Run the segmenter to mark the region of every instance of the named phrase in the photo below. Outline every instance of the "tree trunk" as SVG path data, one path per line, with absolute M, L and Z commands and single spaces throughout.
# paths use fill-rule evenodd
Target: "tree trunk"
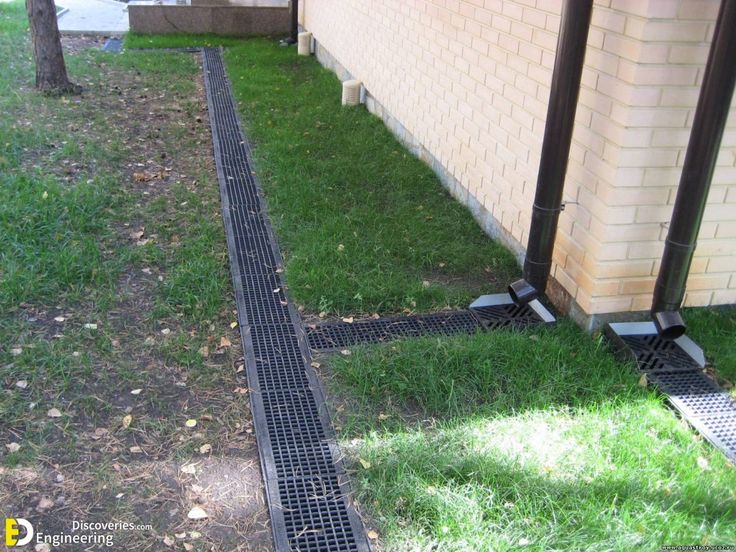
M 70 82 L 68 78 L 63 55 L 57 21 L 56 8 L 54 0 L 26 0 L 26 5 L 30 26 L 34 57 L 36 65 L 36 88 L 48 94 L 76 94 L 81 92 L 81 87 Z

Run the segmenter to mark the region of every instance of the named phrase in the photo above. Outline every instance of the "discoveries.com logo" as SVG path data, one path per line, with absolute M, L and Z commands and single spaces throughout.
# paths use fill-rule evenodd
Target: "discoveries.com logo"
M 5 518 L 5 545 L 9 547 L 23 546 L 29 544 L 33 538 L 34 534 L 34 529 L 31 523 L 25 519 L 21 518 Z M 21 527 L 24 531 L 24 534 L 21 538 Z

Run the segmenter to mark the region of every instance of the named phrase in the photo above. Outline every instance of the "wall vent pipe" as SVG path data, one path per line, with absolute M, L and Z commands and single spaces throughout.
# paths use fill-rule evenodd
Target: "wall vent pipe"
M 298 55 L 303 56 L 308 56 L 311 54 L 312 32 L 302 32 L 298 34 Z
M 361 102 L 361 90 L 362 84 L 360 80 L 347 80 L 342 83 L 342 98 L 341 103 L 345 106 L 358 106 Z
M 552 256 L 561 205 L 582 72 L 593 4 L 593 0 L 566 0 L 563 6 L 549 101 L 536 190 L 522 279 L 510 284 L 508 291 L 515 303 L 527 303 L 544 293 L 551 268 Z
M 736 2 L 732 0 L 722 0 L 699 97 L 663 255 L 655 287 L 651 313 L 658 332 L 663 338 L 673 339 L 685 333 L 685 326 L 679 313 L 685 292 L 687 279 L 699 232 L 726 122 L 736 82 Z

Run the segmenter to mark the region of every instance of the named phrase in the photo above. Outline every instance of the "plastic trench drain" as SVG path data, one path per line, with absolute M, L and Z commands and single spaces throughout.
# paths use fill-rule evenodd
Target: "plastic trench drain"
M 610 323 L 605 330 L 606 335 L 620 353 L 636 361 L 638 368 L 657 389 L 667 397 L 670 403 L 688 423 L 728 457 L 732 462 L 736 462 L 736 401 L 704 372 L 705 359 L 701 348 L 685 335 L 673 341 L 662 340 L 658 335 L 653 322 Z
M 275 547 L 279 551 L 319 552 L 370 551 L 362 523 L 349 498 L 350 490 L 317 377 L 310 365 L 310 356 L 297 311 L 287 296 L 280 274 L 281 259 L 260 193 L 260 187 L 251 169 L 251 156 L 235 110 L 235 105 L 219 49 L 207 48 L 202 50 L 205 81 L 224 221 L 251 398 L 251 404 L 270 514 Z
M 307 340 L 311 349 L 316 352 L 326 352 L 341 349 L 362 343 L 369 344 L 381 343 L 406 338 L 428 336 L 444 336 L 466 334 L 472 334 L 485 329 L 509 328 L 518 329 L 554 322 L 554 316 L 538 301 L 520 306 L 515 305 L 507 294 L 485 295 L 477 300 L 466 310 L 452 311 L 377 319 L 358 320 L 352 323 L 340 322 L 329 322 L 306 327 Z

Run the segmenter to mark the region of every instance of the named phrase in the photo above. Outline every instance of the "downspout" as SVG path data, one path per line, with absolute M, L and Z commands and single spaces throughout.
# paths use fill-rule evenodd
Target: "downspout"
M 298 19 L 298 7 L 299 3 L 298 0 L 290 0 L 290 15 L 291 19 L 290 24 L 290 36 L 288 40 L 289 43 L 293 44 L 297 43 L 298 39 L 298 28 L 299 24 Z
M 722 0 L 693 123 L 678 190 L 654 292 L 651 314 L 659 335 L 666 339 L 675 339 L 683 334 L 686 328 L 679 311 L 684 297 L 687 279 L 725 126 L 727 120 L 736 82 L 736 0 Z
M 512 283 L 507 290 L 515 303 L 526 304 L 544 293 L 550 272 L 559 214 L 562 209 L 562 196 L 573 130 L 592 8 L 594 0 L 566 0 L 563 6 L 544 135 L 534 203 L 522 279 Z

